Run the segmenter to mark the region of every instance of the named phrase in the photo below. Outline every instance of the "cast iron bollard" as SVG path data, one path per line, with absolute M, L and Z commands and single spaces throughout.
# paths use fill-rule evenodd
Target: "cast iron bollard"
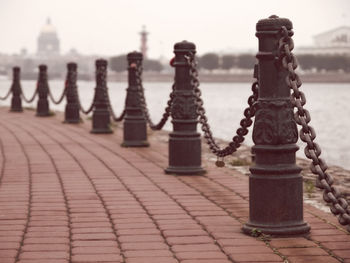
M 293 110 L 290 98 L 290 90 L 285 81 L 287 73 L 282 67 L 282 63 L 278 56 L 279 39 L 281 38 L 281 27 L 285 25 L 288 30 L 292 30 L 292 23 L 287 19 L 272 16 L 258 22 L 256 27 L 257 31 L 256 35 L 259 39 L 259 51 L 257 55 L 259 62 L 259 96 L 253 132 L 253 140 L 255 144 L 253 148 L 255 155 L 255 165 L 250 168 L 251 174 L 249 179 L 250 209 L 249 221 L 243 228 L 244 232 L 250 233 L 256 229 L 266 234 L 279 235 L 298 235 L 308 233 L 311 228 L 303 221 L 303 184 L 300 169 L 296 164 L 295 152 L 299 149 L 297 145 L 298 135 L 296 124 L 293 117 Z
M 113 132 L 110 126 L 110 115 L 108 102 L 107 97 L 107 85 L 106 81 L 107 75 L 107 61 L 103 59 L 99 59 L 95 61 L 96 67 L 96 85 L 94 99 L 94 106 L 92 120 L 92 128 L 91 133 L 111 133 Z
M 175 85 L 174 98 L 171 110 L 172 121 L 173 125 L 173 131 L 169 135 L 169 166 L 165 170 L 166 173 L 177 174 L 186 174 L 191 175 L 204 173 L 205 171 L 201 166 L 201 142 L 200 135 L 197 131 L 198 116 L 196 111 L 197 107 L 195 101 L 193 86 L 191 84 L 190 67 L 185 57 L 185 56 L 193 54 L 193 57 L 197 49 L 192 42 L 183 41 L 175 44 L 174 47 L 175 59 L 173 65 L 175 68 Z
M 79 123 L 80 121 L 80 107 L 78 99 L 77 86 L 76 81 L 77 83 L 77 64 L 75 63 L 68 63 L 67 66 L 68 73 L 67 74 L 66 81 L 65 86 L 66 84 L 66 93 L 67 103 L 65 109 L 65 123 Z
M 21 112 L 23 111 L 21 97 L 20 77 L 20 68 L 18 67 L 13 67 L 13 74 L 12 93 L 11 106 L 10 111 L 17 112 Z
M 141 65 L 143 57 L 141 52 L 130 52 L 127 56 L 128 64 L 128 84 L 127 93 L 126 104 L 125 108 L 126 112 L 124 124 L 124 140 L 121 146 L 128 147 L 145 147 L 149 146 L 147 139 L 147 123 L 144 115 L 142 111 L 140 97 L 140 87 L 137 81 L 137 72 L 138 65 Z M 141 79 L 138 81 L 142 81 Z
M 39 97 L 39 99 L 37 105 L 37 110 L 36 115 L 41 117 L 50 116 L 49 108 L 48 95 L 48 85 L 47 66 L 45 65 L 39 65 L 39 77 L 38 81 L 37 86 Z

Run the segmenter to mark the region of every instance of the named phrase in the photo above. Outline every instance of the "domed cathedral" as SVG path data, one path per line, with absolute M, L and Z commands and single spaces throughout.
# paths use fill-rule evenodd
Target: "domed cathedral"
M 40 57 L 49 57 L 57 55 L 59 55 L 60 51 L 60 42 L 57 36 L 57 33 L 55 28 L 51 23 L 51 22 L 50 18 L 48 18 L 46 23 L 42 28 L 39 35 L 38 40 L 38 44 L 37 55 Z

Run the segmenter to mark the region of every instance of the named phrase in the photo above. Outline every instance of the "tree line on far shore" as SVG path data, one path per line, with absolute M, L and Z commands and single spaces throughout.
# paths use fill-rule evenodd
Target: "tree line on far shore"
M 201 56 L 196 56 L 198 63 L 198 68 L 210 71 L 219 69 L 223 70 L 240 69 L 253 69 L 257 60 L 253 54 L 221 55 L 214 53 L 207 53 Z M 311 70 L 315 72 L 326 71 L 337 71 L 350 72 L 350 56 L 338 55 L 318 55 L 305 54 L 296 56 L 301 69 L 306 70 Z M 112 71 L 121 72 L 127 70 L 127 62 L 126 55 L 118 55 L 110 58 L 110 64 Z M 160 61 L 152 59 L 145 59 L 143 62 L 143 69 L 147 71 L 161 72 L 164 68 Z

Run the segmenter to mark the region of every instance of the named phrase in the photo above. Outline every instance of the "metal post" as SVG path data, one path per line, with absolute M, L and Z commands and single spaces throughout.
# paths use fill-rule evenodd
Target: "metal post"
M 303 184 L 300 169 L 296 164 L 295 152 L 299 149 L 297 145 L 298 135 L 296 124 L 293 118 L 293 110 L 290 99 L 290 91 L 285 81 L 287 73 L 282 67 L 282 63 L 278 56 L 279 52 L 278 47 L 282 26 L 286 26 L 288 30 L 292 30 L 292 23 L 288 19 L 272 16 L 258 22 L 256 27 L 257 31 L 256 35 L 259 39 L 259 51 L 257 55 L 259 62 L 259 96 L 253 132 L 255 163 L 250 169 L 251 173 L 249 180 L 249 194 L 250 210 L 249 221 L 243 228 L 244 232 L 251 233 L 255 228 L 265 234 L 280 235 L 301 235 L 309 232 L 310 227 L 303 219 Z
M 185 57 L 186 55 L 195 54 L 196 48 L 194 44 L 190 42 L 184 41 L 175 44 L 174 47 L 175 59 L 173 65 L 175 68 L 175 83 L 174 100 L 172 105 L 171 112 L 173 127 L 173 131 L 169 135 L 169 166 L 165 170 L 166 173 L 177 174 L 185 174 L 192 175 L 205 173 L 205 171 L 201 166 L 201 142 L 200 135 L 197 131 L 198 116 L 196 111 L 197 107 L 195 101 L 193 87 L 191 84 L 190 67 Z
M 44 117 L 50 115 L 49 109 L 48 94 L 48 85 L 47 66 L 45 65 L 39 65 L 39 76 L 37 85 L 38 89 L 39 99 L 37 105 L 37 109 L 36 116 Z
M 147 123 L 141 107 L 140 100 L 140 84 L 143 84 L 137 82 L 137 77 L 142 77 L 137 75 L 138 65 L 141 65 L 143 57 L 142 53 L 134 51 L 127 55 L 128 65 L 128 83 L 126 103 L 125 109 L 126 111 L 125 119 L 123 128 L 124 134 L 124 140 L 121 146 L 128 147 L 145 147 L 149 146 L 147 139 Z M 141 79 L 138 81 L 142 81 Z
M 72 62 L 67 64 L 67 70 L 68 70 L 65 84 L 66 86 L 66 93 L 67 103 L 65 109 L 65 123 L 79 123 L 80 121 L 80 116 L 79 114 L 80 110 L 80 106 L 78 101 L 77 84 L 76 85 L 77 79 L 77 64 Z
M 110 126 L 110 115 L 107 97 L 107 85 L 106 81 L 107 75 L 107 61 L 103 59 L 99 59 L 95 61 L 96 67 L 96 84 L 94 100 L 94 106 L 92 120 L 92 128 L 91 133 L 113 133 L 113 132 Z
M 20 68 L 18 67 L 13 67 L 13 74 L 12 93 L 11 106 L 10 111 L 17 112 L 21 112 L 23 111 L 21 97 L 20 77 Z

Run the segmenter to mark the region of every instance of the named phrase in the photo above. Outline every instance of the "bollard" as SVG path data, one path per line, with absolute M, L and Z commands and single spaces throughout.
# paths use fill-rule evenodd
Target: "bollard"
M 103 59 L 99 59 L 95 61 L 96 67 L 96 85 L 94 99 L 94 104 L 92 120 L 92 128 L 91 133 L 111 133 L 113 132 L 110 126 L 110 115 L 108 102 L 107 97 L 107 85 L 106 81 L 107 75 L 107 61 Z
M 259 62 L 259 98 L 257 104 L 257 109 L 253 131 L 253 140 L 255 144 L 253 148 L 255 155 L 255 164 L 250 168 L 251 174 L 249 180 L 249 198 L 250 210 L 249 221 L 243 227 L 244 232 L 250 234 L 256 230 L 266 234 L 277 235 L 301 235 L 309 232 L 310 227 L 303 219 L 303 184 L 300 169 L 296 164 L 295 152 L 299 149 L 297 145 L 298 135 L 296 124 L 293 117 L 293 109 L 290 99 L 290 91 L 285 80 L 288 73 L 282 68 L 282 63 L 278 56 L 278 50 L 281 26 L 286 26 L 292 36 L 292 23 L 288 19 L 272 16 L 258 22 L 256 27 L 257 31 L 256 35 L 259 39 L 259 51 L 257 55 Z
M 125 119 L 123 127 L 124 140 L 122 144 L 123 147 L 145 147 L 149 146 L 147 139 L 147 123 L 141 107 L 140 89 L 140 85 L 137 81 L 137 65 L 141 65 L 143 57 L 141 52 L 130 52 L 127 56 L 128 64 L 128 83 L 126 103 L 125 108 L 126 112 Z M 139 81 L 143 81 L 140 78 Z
M 165 170 L 166 173 L 185 175 L 203 174 L 205 171 L 201 166 L 201 142 L 200 135 L 197 131 L 198 116 L 196 111 L 197 107 L 195 101 L 193 86 L 191 84 L 190 68 L 185 57 L 191 53 L 194 55 L 196 51 L 195 44 L 185 41 L 174 44 L 175 59 L 173 65 L 175 68 L 175 83 L 174 100 L 171 108 L 171 112 L 173 127 L 173 131 L 169 135 L 169 166 Z
M 77 64 L 72 62 L 67 64 L 67 68 L 68 72 L 67 71 L 66 83 L 65 83 L 67 103 L 65 109 L 65 118 L 64 123 L 79 123 L 80 121 L 80 105 L 78 99 L 77 86 L 76 81 L 77 83 Z
M 44 117 L 46 116 L 50 116 L 49 108 L 48 95 L 48 85 L 47 66 L 45 65 L 39 65 L 39 76 L 37 86 L 37 90 L 39 95 L 39 99 L 37 105 L 37 109 L 36 116 Z
M 21 112 L 23 111 L 21 97 L 20 75 L 20 68 L 18 67 L 13 67 L 13 74 L 12 93 L 11 106 L 10 111 L 15 112 Z

